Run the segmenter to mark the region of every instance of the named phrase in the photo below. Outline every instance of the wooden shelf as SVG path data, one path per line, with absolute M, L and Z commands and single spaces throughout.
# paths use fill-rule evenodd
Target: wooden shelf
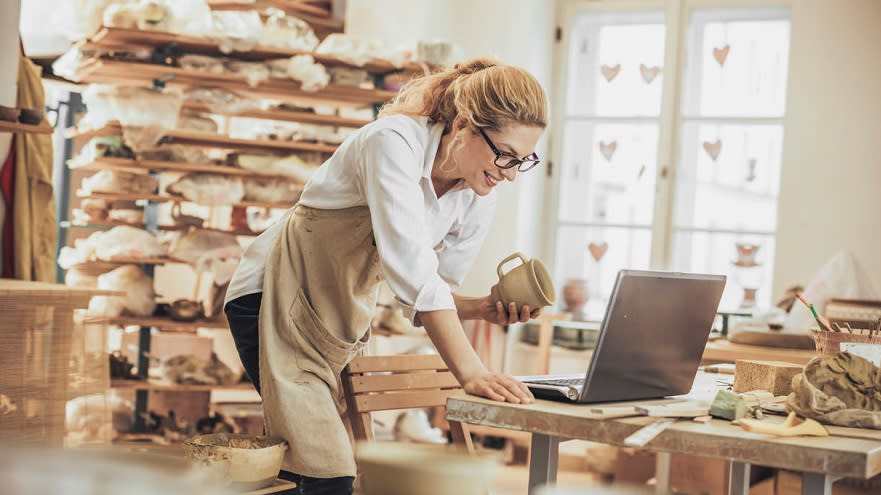
M 88 194 L 78 191 L 76 197 L 83 198 L 101 199 L 109 201 L 138 201 L 161 202 L 193 202 L 181 197 L 167 195 L 149 194 L 98 192 L 94 191 Z M 232 205 L 204 205 L 202 206 L 233 207 L 237 206 L 282 209 L 287 209 L 293 206 L 293 203 L 286 203 L 282 204 L 274 203 L 268 203 L 253 201 L 241 201 Z
M 179 263 L 179 261 L 165 257 L 149 257 L 143 258 L 119 257 L 109 260 L 101 260 L 97 259 L 74 265 L 79 267 L 104 265 L 109 266 L 118 266 L 128 264 L 135 264 L 161 266 L 170 263 Z
M 84 224 L 80 224 L 68 222 L 62 222 L 61 225 L 66 228 L 75 228 L 101 230 L 106 230 L 118 226 L 128 226 L 136 228 L 145 229 L 144 223 L 138 224 L 119 222 L 101 222 Z M 259 236 L 263 231 L 238 230 L 221 229 L 206 227 L 200 227 L 199 230 L 216 232 L 229 234 L 237 236 Z M 167 225 L 158 225 L 156 230 L 167 231 L 184 231 L 189 229 L 189 226 Z
M 15 122 L 0 120 L 0 133 L 22 133 L 45 134 L 52 134 L 54 130 L 52 127 L 46 124 L 32 125 Z
M 144 390 L 157 391 L 174 391 L 185 392 L 208 391 L 219 389 L 246 389 L 253 388 L 253 385 L 249 383 L 242 383 L 230 385 L 208 385 L 186 384 L 179 384 L 163 380 L 152 379 L 148 380 L 136 380 L 114 379 L 111 382 L 111 388 L 118 389 Z
M 235 166 L 168 161 L 128 159 L 124 158 L 103 157 L 83 165 L 72 167 L 72 170 L 95 171 L 106 169 L 122 170 L 139 173 L 146 173 L 151 171 L 162 172 L 201 173 L 258 178 L 274 178 L 285 179 L 291 182 L 298 183 L 300 182 L 288 176 L 271 174 L 261 174 L 254 171 Z
M 81 49 L 134 51 L 140 49 L 148 49 L 158 46 L 173 44 L 183 52 L 187 53 L 255 61 L 260 61 L 283 58 L 288 58 L 299 55 L 311 55 L 317 62 L 329 67 L 345 67 L 365 70 L 369 72 L 382 74 L 399 71 L 423 72 L 423 66 L 411 62 L 399 68 L 390 62 L 378 60 L 359 66 L 332 56 L 308 51 L 262 45 L 258 45 L 249 51 L 226 53 L 221 52 L 216 42 L 208 39 L 160 31 L 120 28 L 102 27 L 98 32 L 81 43 Z
M 286 152 L 301 151 L 333 154 L 338 146 L 329 144 L 295 141 L 269 140 L 264 139 L 254 140 L 235 138 L 220 134 L 202 132 L 178 130 L 170 130 L 159 141 L 163 144 L 180 144 L 204 147 L 276 153 L 281 151 Z M 79 130 L 74 128 L 68 129 L 65 134 L 69 138 L 79 138 L 88 139 L 99 136 L 122 136 L 122 126 L 117 122 L 111 122 L 98 129 Z
M 388 101 L 395 96 L 397 92 L 375 89 L 365 89 L 331 84 L 317 91 L 303 91 L 299 82 L 289 79 L 270 79 L 252 87 L 243 76 L 226 73 L 218 74 L 163 65 L 113 60 L 104 58 L 96 61 L 81 68 L 77 75 L 79 82 L 125 85 L 150 85 L 156 79 L 166 80 L 166 86 L 187 88 L 196 87 L 216 87 L 264 98 L 309 105 L 317 103 L 335 106 L 363 107 Z
M 306 111 L 290 110 L 279 108 L 274 108 L 236 112 L 217 111 L 197 103 L 184 103 L 183 107 L 190 110 L 232 117 L 240 117 L 302 123 L 304 124 L 340 127 L 359 128 L 371 122 L 371 120 L 349 118 L 332 115 L 324 115 Z
M 198 328 L 225 329 L 229 328 L 228 324 L 225 319 L 219 320 L 198 320 L 194 322 L 186 322 L 176 321 L 166 317 L 135 317 L 131 316 L 109 317 L 94 316 L 85 318 L 83 323 L 88 324 L 101 324 L 125 327 L 130 326 L 149 327 L 153 327 L 171 332 L 186 332 L 190 333 L 195 332 Z

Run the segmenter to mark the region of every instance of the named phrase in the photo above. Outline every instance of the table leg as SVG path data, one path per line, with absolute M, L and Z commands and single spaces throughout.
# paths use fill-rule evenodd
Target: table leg
M 822 473 L 803 473 L 802 478 L 802 495 L 830 495 L 832 485 L 836 478 Z
M 673 492 L 671 488 L 670 471 L 671 466 L 672 454 L 665 452 L 656 452 L 655 491 L 655 495 L 671 495 Z
M 532 495 L 536 492 L 538 488 L 547 485 L 555 486 L 557 475 L 557 467 L 559 448 L 559 438 L 543 434 L 533 433 L 532 438 L 530 455 L 528 493 Z
M 750 487 L 750 464 L 741 462 L 731 461 L 730 466 L 729 491 L 729 495 L 748 495 Z

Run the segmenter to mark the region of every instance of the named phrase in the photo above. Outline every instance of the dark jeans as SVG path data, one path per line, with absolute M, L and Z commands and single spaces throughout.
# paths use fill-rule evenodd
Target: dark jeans
M 259 362 L 259 314 L 262 297 L 262 293 L 256 293 L 237 298 L 227 303 L 224 310 L 226 314 L 234 341 L 245 370 L 257 391 L 260 392 Z M 286 471 L 281 471 L 279 477 L 297 484 L 297 488 L 289 493 L 293 495 L 352 495 L 354 477 L 320 478 L 315 478 L 303 476 Z

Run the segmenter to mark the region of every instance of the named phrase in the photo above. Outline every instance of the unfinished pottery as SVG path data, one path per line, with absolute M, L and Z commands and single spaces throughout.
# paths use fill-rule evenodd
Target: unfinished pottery
M 503 259 L 497 267 L 497 273 L 500 281 L 491 288 L 491 295 L 494 301 L 500 301 L 507 305 L 512 302 L 516 303 L 520 307 L 527 304 L 532 309 L 548 306 L 555 302 L 556 296 L 551 277 L 543 263 L 536 259 L 529 260 L 521 253 L 517 252 Z M 506 273 L 501 270 L 505 264 L 517 258 L 523 263 Z

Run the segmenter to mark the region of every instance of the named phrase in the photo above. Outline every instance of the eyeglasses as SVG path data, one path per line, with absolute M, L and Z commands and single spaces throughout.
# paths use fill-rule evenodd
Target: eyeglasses
M 478 128 L 481 135 L 489 147 L 495 155 L 494 163 L 496 167 L 503 169 L 509 169 L 517 167 L 518 172 L 525 172 L 533 168 L 540 163 L 537 153 L 533 153 L 521 159 L 512 154 L 499 151 L 482 128 Z

